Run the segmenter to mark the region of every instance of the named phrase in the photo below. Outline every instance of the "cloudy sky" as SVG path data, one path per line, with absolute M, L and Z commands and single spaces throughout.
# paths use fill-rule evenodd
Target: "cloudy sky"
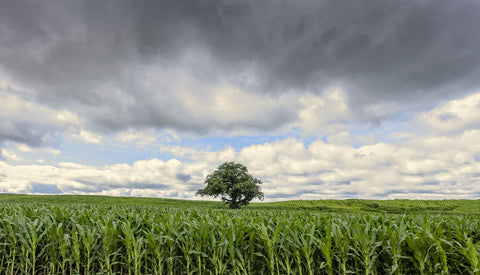
M 380 199 L 408 198 L 415 199 L 480 198 L 480 15 L 480 1 L 422 0 L 392 1 L 300 0 L 204 0 L 198 1 L 72 0 L 68 1 L 3 0 L 0 12 L 0 192 L 38 194 L 93 194 L 195 199 L 195 191 L 204 186 L 205 176 L 226 160 L 244 163 L 251 173 L 262 180 L 266 201 L 301 199 L 334 199 L 357 198 Z

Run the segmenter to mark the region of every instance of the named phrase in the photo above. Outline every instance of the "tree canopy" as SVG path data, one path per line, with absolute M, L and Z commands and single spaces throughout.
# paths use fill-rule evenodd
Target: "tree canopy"
M 206 196 L 212 196 L 216 198 L 220 196 L 223 202 L 229 205 L 230 208 L 235 209 L 248 204 L 252 199 L 256 198 L 263 200 L 265 195 L 262 193 L 259 185 L 263 182 L 249 174 L 247 167 L 242 164 L 233 162 L 225 162 L 219 166 L 215 171 L 207 176 L 205 180 L 206 187 L 197 191 L 197 195 Z

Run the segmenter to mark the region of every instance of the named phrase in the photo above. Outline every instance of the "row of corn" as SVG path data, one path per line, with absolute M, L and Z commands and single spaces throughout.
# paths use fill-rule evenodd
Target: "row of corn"
M 298 211 L 282 211 L 194 209 L 159 208 L 144 206 L 102 206 L 80 205 L 16 204 L 0 203 L 0 274 L 344 274 L 480 274 L 480 232 L 479 215 L 429 215 L 351 214 Z

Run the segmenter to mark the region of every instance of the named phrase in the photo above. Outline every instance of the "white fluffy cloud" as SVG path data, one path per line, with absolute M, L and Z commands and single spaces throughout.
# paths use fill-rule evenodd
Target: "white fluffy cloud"
M 0 142 L 15 142 L 20 144 L 38 147 L 50 147 L 60 142 L 62 134 L 88 143 L 101 144 L 101 136 L 85 129 L 85 124 L 78 115 L 62 107 L 56 108 L 42 105 L 20 95 L 26 93 L 23 88 L 16 85 L 5 80 L 1 80 L 0 85 Z
M 5 158 L 3 159 L 13 161 L 17 161 L 21 160 L 21 158 L 17 156 L 14 152 L 8 151 L 4 148 L 1 148 L 0 153 L 0 157 Z
M 449 132 L 460 131 L 480 127 L 480 92 L 479 92 L 460 99 L 450 101 L 437 108 L 434 109 L 428 112 L 423 113 L 419 116 L 419 120 L 434 130 L 441 132 Z
M 300 98 L 300 103 L 303 104 L 303 108 L 298 115 L 300 127 L 307 133 L 317 133 L 320 131 L 329 131 L 336 130 L 341 123 L 351 118 L 351 114 L 348 108 L 346 96 L 344 92 L 341 89 L 338 88 L 334 89 L 330 89 L 325 91 L 322 96 L 310 95 L 305 95 Z
M 152 144 L 157 141 L 159 137 L 155 134 L 150 132 L 144 132 L 136 131 L 132 129 L 129 129 L 129 130 L 121 132 L 117 135 L 115 139 L 123 143 L 135 143 L 142 147 L 145 146 Z
M 11 192 L 39 192 L 42 187 L 55 186 L 60 192 L 78 194 L 85 193 L 119 195 L 156 196 L 178 198 L 193 198 L 196 190 L 202 187 L 204 177 L 223 161 L 232 160 L 242 162 L 249 168 L 251 173 L 264 181 L 263 188 L 267 201 L 283 199 L 302 199 L 347 198 L 351 197 L 370 198 L 474 198 L 480 194 L 479 180 L 480 166 L 477 159 L 480 154 L 480 148 L 473 141 L 480 138 L 480 131 L 474 131 L 443 139 L 443 143 L 432 143 L 431 138 L 417 139 L 415 145 L 411 147 L 380 143 L 355 148 L 347 144 L 331 144 L 318 140 L 306 145 L 301 141 L 294 138 L 289 138 L 259 145 L 252 145 L 237 151 L 230 147 L 217 151 L 203 151 L 175 146 L 162 148 L 186 161 L 173 160 L 165 161 L 154 159 L 137 161 L 131 165 L 119 164 L 100 167 L 80 165 L 73 163 L 61 163 L 57 166 L 30 165 L 26 166 L 14 166 L 2 163 L 0 167 L 0 174 L 3 175 L 0 190 Z M 464 145 L 440 150 L 446 143 L 459 143 Z
M 15 164 L 23 153 L 30 153 L 40 149 L 20 143 L 1 150 L 3 161 L 0 161 L 0 191 L 5 192 L 30 193 L 58 193 L 151 196 L 178 198 L 194 198 L 195 191 L 202 187 L 205 177 L 224 161 L 237 161 L 245 164 L 252 174 L 264 181 L 262 188 L 268 201 L 290 199 L 361 198 L 378 198 L 382 199 L 403 198 L 477 198 L 480 194 L 480 130 L 476 129 L 479 95 L 475 94 L 446 103 L 429 111 L 412 116 L 433 129 L 423 134 L 407 131 L 387 132 L 385 136 L 401 142 L 385 142 L 373 141 L 357 146 L 352 146 L 352 140 L 360 137 L 353 136 L 348 127 L 328 127 L 341 119 L 351 119 L 341 90 L 328 91 L 322 96 L 300 97 L 297 102 L 304 106 L 299 109 L 298 121 L 291 123 L 312 130 L 327 128 L 325 138 L 306 142 L 300 138 L 289 137 L 270 142 L 249 145 L 237 149 L 227 145 L 222 150 L 200 149 L 173 143 L 181 140 L 175 131 L 169 131 L 159 134 L 152 131 L 137 131 L 132 128 L 115 136 L 116 141 L 136 144 L 140 146 L 156 144 L 162 156 L 168 155 L 171 159 L 167 161 L 156 158 L 135 161 L 130 164 L 122 163 L 100 166 L 82 165 L 72 162 L 62 162 L 55 164 L 44 164 L 41 160 L 34 164 Z M 238 94 L 234 101 L 239 101 L 240 110 L 219 98 L 217 104 L 228 108 L 218 113 L 231 111 L 229 119 L 234 119 L 243 108 L 251 104 L 253 109 L 268 106 L 269 102 L 257 103 L 248 94 Z M 73 113 L 43 109 L 53 123 L 67 124 L 66 129 L 83 124 Z M 10 104 L 11 112 L 34 112 L 39 106 L 22 107 L 18 104 Z M 458 123 L 441 126 L 440 120 L 446 113 L 455 116 Z M 333 113 L 338 118 L 331 121 L 322 117 L 327 113 Z M 7 98 L 11 103 L 22 100 L 8 94 Z
M 0 183 L 0 190 L 7 192 L 43 193 L 42 188 L 54 186 L 59 192 L 73 194 L 87 194 L 133 195 L 132 191 L 137 195 L 150 195 L 154 196 L 183 198 L 192 197 L 198 187 L 190 173 L 199 174 L 196 167 L 186 167 L 180 162 L 176 160 L 163 161 L 158 159 L 150 159 L 138 161 L 131 165 L 125 164 L 119 164 L 101 167 L 89 166 L 72 163 L 61 163 L 57 166 L 39 165 L 21 165 L 15 166 L 0 162 L 0 173 L 2 177 Z
M 220 85 L 213 87 L 211 93 L 198 94 L 195 89 L 184 90 L 177 95 L 186 108 L 194 117 L 226 127 L 230 125 L 236 125 L 246 127 L 251 126 L 268 128 L 268 125 L 279 125 L 278 120 L 284 116 L 289 119 L 295 111 L 297 107 L 295 95 L 289 94 L 278 96 L 270 96 L 258 94 L 248 93 L 238 88 L 226 84 Z

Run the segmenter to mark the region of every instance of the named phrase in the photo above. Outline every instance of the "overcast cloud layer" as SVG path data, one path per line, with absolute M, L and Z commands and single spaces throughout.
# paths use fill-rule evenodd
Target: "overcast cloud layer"
M 480 198 L 480 162 L 480 30 L 480 1 L 342 1 L 127 1 L 13 1 L 5 0 L 0 11 L 0 191 L 20 193 L 79 193 L 192 198 L 207 174 L 224 161 L 233 160 L 246 164 L 254 175 L 264 180 L 263 188 L 267 200 L 334 198 Z

